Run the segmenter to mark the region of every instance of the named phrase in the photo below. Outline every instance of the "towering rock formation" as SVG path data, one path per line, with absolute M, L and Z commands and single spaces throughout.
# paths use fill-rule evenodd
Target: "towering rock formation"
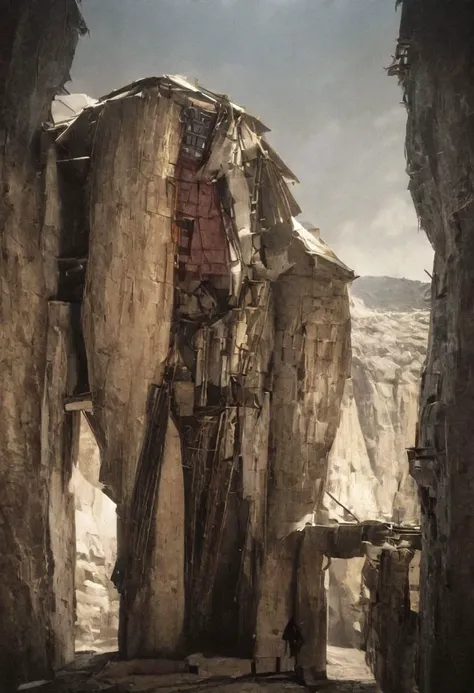
M 406 447 L 414 446 L 422 368 L 425 359 L 428 339 L 429 313 L 428 308 L 429 284 L 401 279 L 382 277 L 368 277 L 355 280 L 351 290 L 352 348 L 352 377 L 346 384 L 339 427 L 330 455 L 328 491 L 361 521 L 374 520 L 411 524 L 419 524 L 419 505 L 415 481 L 409 475 Z M 361 571 L 365 559 L 354 558 L 350 560 L 334 559 L 329 570 L 330 638 L 337 644 L 359 646 L 363 628 L 363 615 L 361 605 Z M 328 498 L 330 517 L 345 522 L 355 520 L 342 508 Z
M 420 521 L 415 483 L 408 475 L 406 448 L 414 444 L 422 364 L 426 354 L 429 317 L 428 309 L 429 284 L 407 280 L 382 277 L 366 277 L 356 280 L 351 289 L 352 350 L 353 354 L 352 379 L 347 381 L 339 427 L 330 455 L 329 491 L 361 520 L 379 520 L 412 523 Z M 100 463 L 88 427 L 83 426 L 78 464 L 83 476 L 75 478 L 78 538 L 78 644 L 82 647 L 102 648 L 110 646 L 111 625 L 114 621 L 114 590 L 104 590 L 108 573 L 104 564 L 110 564 L 110 524 L 113 519 L 113 504 L 102 499 L 103 494 L 96 488 L 94 494 L 84 478 L 97 485 Z M 361 596 L 361 573 L 365 558 L 334 559 L 329 568 L 329 639 L 336 645 L 360 647 L 364 630 L 364 600 Z M 353 519 L 339 506 L 327 499 L 332 518 L 343 522 Z M 378 462 L 375 470 L 371 464 L 371 458 Z
M 66 361 L 70 346 L 63 330 L 71 308 L 50 301 L 57 299 L 55 276 L 47 273 L 48 262 L 56 255 L 55 201 L 46 196 L 40 156 L 41 123 L 47 119 L 51 102 L 67 80 L 78 36 L 84 28 L 75 0 L 19 0 L 15 2 L 1 2 L 0 81 L 0 223 L 2 250 L 0 258 L 1 296 L 0 389 L 2 400 L 2 416 L 0 420 L 0 621 L 0 680 L 5 691 L 18 680 L 43 677 L 73 655 L 73 500 L 67 491 L 74 449 L 75 423 L 70 416 L 67 421 L 62 407 L 62 391 L 67 388 Z
M 300 212 L 286 183 L 296 179 L 265 139 L 265 126 L 224 97 L 175 77 L 143 79 L 96 102 L 85 99 L 85 109 L 68 121 L 58 121 L 57 109 L 44 137 L 47 228 L 44 265 L 47 282 L 56 282 L 56 297 L 62 302 L 50 304 L 48 390 L 42 412 L 49 415 L 48 451 L 51 463 L 62 459 L 55 451 L 70 451 L 61 439 L 63 419 L 77 428 L 78 411 L 84 412 L 101 452 L 100 484 L 118 508 L 118 556 L 112 579 L 121 595 L 119 648 L 124 656 L 177 655 L 195 649 L 258 658 L 272 668 L 302 634 L 301 666 L 317 675 L 325 673 L 325 640 L 319 636 L 325 597 L 319 568 L 313 578 L 313 564 L 323 563 L 297 530 L 312 522 L 323 498 L 328 456 L 338 423 L 340 404 L 350 361 L 348 286 L 354 275 L 317 236 L 300 226 L 293 217 Z M 72 562 L 64 562 L 64 578 L 72 585 Z M 63 490 L 71 471 L 63 466 Z M 64 510 L 60 519 L 72 532 Z M 80 497 L 77 512 L 87 501 Z M 65 501 L 72 507 L 66 486 Z
M 411 192 L 421 224 L 435 250 L 432 290 L 432 313 L 428 359 L 424 370 L 421 398 L 419 444 L 413 470 L 419 480 L 424 541 L 421 574 L 421 622 L 419 638 L 419 670 L 420 688 L 423 693 L 440 693 L 445 690 L 464 693 L 472 688 L 474 613 L 474 593 L 472 586 L 474 555 L 471 545 L 474 535 L 474 506 L 472 499 L 474 468 L 472 461 L 472 423 L 474 416 L 474 324 L 471 318 L 473 299 L 474 236 L 473 231 L 474 197 L 472 166 L 474 155 L 472 116 L 474 101 L 472 66 L 474 59 L 474 4 L 462 0 L 406 0 L 402 4 L 400 39 L 392 72 L 400 77 L 408 112 L 406 148 Z

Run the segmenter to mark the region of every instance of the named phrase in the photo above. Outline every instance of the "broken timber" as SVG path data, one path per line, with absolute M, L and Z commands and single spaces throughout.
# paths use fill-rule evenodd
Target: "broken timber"
M 64 409 L 66 412 L 81 411 L 92 413 L 93 411 L 92 398 L 89 392 L 88 394 L 81 395 L 65 398 L 64 403 Z
M 319 525 L 307 526 L 303 531 L 313 536 L 313 549 L 322 553 L 328 557 L 349 559 L 356 557 L 362 557 L 368 553 L 373 556 L 373 548 L 377 548 L 421 550 L 421 531 L 420 527 L 401 526 L 380 522 L 366 522 L 355 524 Z

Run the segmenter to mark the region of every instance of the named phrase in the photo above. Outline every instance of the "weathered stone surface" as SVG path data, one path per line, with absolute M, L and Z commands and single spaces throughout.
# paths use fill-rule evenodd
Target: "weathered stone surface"
M 365 605 L 367 619 L 364 629 L 363 648 L 367 654 L 367 660 L 381 689 L 386 693 L 412 693 L 416 690 L 415 675 L 416 641 L 418 622 L 419 596 L 419 574 L 420 552 L 392 548 L 383 550 L 376 559 L 368 559 L 364 571 L 366 581 L 370 588 L 370 596 Z
M 297 664 L 304 677 L 305 683 L 309 685 L 316 683 L 327 675 L 327 599 L 325 583 L 324 563 L 327 568 L 327 558 L 316 550 L 314 546 L 314 536 L 309 532 L 304 532 L 299 549 L 298 558 L 297 592 L 296 601 L 295 620 L 299 627 L 304 641 L 301 650 L 298 654 Z
M 184 581 L 185 561 L 184 549 L 185 517 L 185 507 L 181 443 L 178 431 L 171 417 L 168 421 L 154 527 L 153 553 L 151 561 L 152 567 L 146 590 L 141 590 L 137 596 L 137 610 L 141 615 L 141 627 L 129 635 L 128 651 L 143 656 L 160 654 L 161 656 L 174 655 L 182 650 L 185 609 Z M 130 642 L 133 636 L 135 642 Z
M 472 577 L 474 569 L 472 488 L 474 482 L 472 456 L 474 325 L 472 320 L 474 244 L 473 227 L 474 200 L 472 175 L 473 143 L 471 114 L 474 102 L 472 67 L 474 56 L 474 5 L 463 1 L 414 0 L 404 3 L 398 61 L 392 70 L 399 73 L 408 110 L 406 149 L 411 192 L 421 224 L 435 250 L 432 290 L 432 316 L 430 341 L 422 388 L 419 446 L 433 449 L 434 473 L 430 479 L 421 481 L 420 491 L 424 540 L 421 572 L 420 647 L 419 676 L 422 693 L 464 692 L 472 688 L 474 613 L 474 595 Z
M 72 393 L 75 385 L 74 369 L 70 367 L 74 357 L 72 334 L 71 305 L 51 300 L 48 304 L 48 321 L 44 393 L 42 405 L 42 466 L 47 475 L 46 480 L 49 499 L 49 512 L 48 516 L 51 559 L 50 575 L 52 581 L 53 603 L 50 617 L 53 636 L 53 662 L 57 668 L 74 658 L 74 577 L 75 555 L 74 498 L 70 491 L 72 468 L 77 456 L 80 422 L 78 413 L 65 414 L 63 403 L 66 396 Z
M 179 106 L 170 100 L 150 92 L 146 97 L 107 102 L 101 113 L 93 151 L 90 212 L 91 220 L 88 267 L 84 299 L 83 318 L 89 377 L 96 415 L 104 440 L 101 480 L 112 499 L 120 499 L 119 516 L 125 523 L 133 489 L 135 473 L 144 436 L 146 403 L 150 384 L 160 383 L 169 347 L 173 301 L 174 245 L 172 234 L 173 194 L 166 179 L 172 175 L 179 144 Z M 150 192 L 159 187 L 159 208 L 154 208 L 155 195 Z
M 314 268 L 303 255 L 294 271 L 282 276 L 275 286 L 275 333 L 269 462 L 271 481 L 268 489 L 267 546 L 261 590 L 262 595 L 257 618 L 257 633 L 256 652 L 258 656 L 284 656 L 285 645 L 282 639 L 283 632 L 293 612 L 294 584 L 300 570 L 307 590 L 315 589 L 313 597 L 316 602 L 321 599 L 319 579 L 315 578 L 313 583 L 305 578 L 306 560 L 312 561 L 305 551 L 301 554 L 302 562 L 295 570 L 295 538 L 288 535 L 314 521 L 314 514 L 322 503 L 329 454 L 339 419 L 339 408 L 345 381 L 349 372 L 350 346 L 348 299 L 346 287 L 342 282 L 328 281 L 328 269 L 321 263 Z
M 54 277 L 49 276 L 42 257 L 43 186 L 39 156 L 39 135 L 42 121 L 47 119 L 50 102 L 66 81 L 82 20 L 74 0 L 20 1 L 1 3 L 2 23 L 0 49 L 0 225 L 2 236 L 2 251 L 0 259 L 1 295 L 1 370 L 2 416 L 0 422 L 0 544 L 1 602 L 0 678 L 6 689 L 16 681 L 41 677 L 70 655 L 70 616 L 67 608 L 53 617 L 56 581 L 53 545 L 61 518 L 54 515 L 52 496 L 50 490 L 51 470 L 41 453 L 42 403 L 44 394 L 48 313 L 47 300 L 54 297 Z M 66 470 L 60 486 L 67 489 Z
M 425 359 L 428 339 L 429 315 L 428 310 L 398 311 L 393 301 L 390 310 L 381 299 L 376 308 L 368 309 L 358 297 L 357 282 L 364 279 L 355 281 L 351 290 L 351 303 L 352 375 L 345 392 L 339 428 L 330 455 L 329 491 L 361 520 L 375 519 L 416 524 L 419 518 L 416 485 L 408 472 L 406 448 L 414 445 L 422 367 Z M 401 294 L 403 287 L 411 297 L 413 286 L 410 280 L 390 280 L 398 286 L 401 308 L 406 301 Z M 331 516 L 349 520 L 343 509 L 331 503 Z M 383 278 L 374 278 L 373 290 L 382 289 L 387 281 Z M 429 285 L 422 284 L 418 294 L 419 304 Z
M 160 384 L 169 349 L 173 303 L 174 245 L 172 235 L 173 193 L 168 184 L 178 152 L 180 127 L 178 104 L 151 91 L 146 97 L 108 102 L 101 113 L 91 167 L 93 174 L 91 185 L 91 229 L 88 267 L 84 299 L 83 318 L 90 386 L 93 396 L 95 414 L 103 442 L 101 478 L 107 492 L 118 503 L 119 533 L 119 559 L 127 560 L 132 547 L 127 547 L 128 524 L 136 471 L 145 434 L 147 401 L 151 384 Z M 129 604 L 124 649 L 128 656 L 136 656 L 136 643 L 141 642 L 145 651 L 160 651 L 160 642 L 154 642 L 154 629 L 143 631 L 143 612 L 135 613 L 133 604 Z M 177 598 L 165 584 L 173 604 Z M 172 554 L 175 548 L 167 545 Z
M 54 124 L 58 152 L 73 149 L 75 158 L 71 165 L 79 179 L 62 187 L 64 208 L 78 212 L 69 219 L 78 226 L 87 259 L 76 258 L 76 283 L 64 287 L 82 306 L 85 353 L 77 336 L 84 385 L 92 394 L 80 393 L 90 410 L 87 415 L 101 451 L 101 479 L 106 493 L 118 503 L 118 557 L 113 579 L 121 595 L 119 647 L 124 656 L 175 656 L 198 645 L 213 653 L 283 660 L 287 644 L 282 637 L 289 623 L 304 612 L 296 603 L 295 581 L 301 575 L 300 602 L 321 602 L 321 580 L 311 581 L 311 552 L 299 550 L 298 529 L 311 522 L 323 499 L 329 451 L 338 425 L 339 408 L 350 359 L 347 285 L 354 275 L 321 240 L 295 222 L 299 209 L 285 181 L 294 177 L 264 139 L 262 125 L 220 96 L 189 85 L 181 77 L 145 79 L 91 105 L 70 124 Z M 106 594 L 93 580 L 84 579 L 81 603 L 101 612 Z M 317 620 L 309 626 L 305 669 L 324 670 L 323 656 L 312 666 L 313 643 L 317 637 Z M 84 291 L 80 272 L 87 263 Z
M 352 378 L 346 384 L 339 427 L 330 455 L 328 491 L 361 520 L 381 520 L 412 524 L 419 522 L 419 506 L 415 481 L 409 476 L 406 448 L 414 445 L 422 367 L 427 349 L 429 318 L 426 301 L 429 284 L 385 277 L 368 277 L 355 281 L 351 288 L 352 362 Z M 348 563 L 342 559 L 334 559 L 330 568 L 329 608 L 330 612 L 330 640 L 345 646 L 359 646 L 363 624 L 363 616 L 360 603 L 360 572 L 364 560 L 355 558 Z M 327 499 L 331 518 L 346 522 L 354 519 L 333 501 Z M 361 301 L 366 300 L 370 308 Z
M 76 601 L 75 647 L 77 651 L 93 649 L 99 651 L 117 650 L 119 596 L 110 579 L 115 565 L 117 550 L 116 542 L 117 530 L 116 506 L 102 491 L 102 485 L 99 480 L 100 470 L 100 458 L 98 446 L 84 418 L 81 416 L 81 428 L 77 466 L 73 469 L 71 487 L 75 500 L 76 557 L 75 579 Z

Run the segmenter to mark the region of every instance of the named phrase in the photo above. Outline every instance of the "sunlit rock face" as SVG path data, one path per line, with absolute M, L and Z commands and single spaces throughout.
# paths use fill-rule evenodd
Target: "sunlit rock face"
M 78 465 L 74 468 L 71 485 L 75 498 L 76 542 L 76 650 L 88 650 L 105 651 L 117 648 L 117 639 L 119 596 L 110 580 L 116 557 L 116 505 L 102 492 L 99 480 L 100 459 L 98 447 L 84 419 L 81 428 Z
M 328 491 L 360 520 L 378 520 L 412 524 L 419 523 L 419 510 L 415 483 L 408 474 L 406 448 L 414 445 L 421 374 L 427 347 L 429 321 L 428 284 L 408 280 L 383 277 L 367 277 L 354 281 L 351 294 L 352 338 L 352 378 L 347 381 L 339 428 L 330 456 Z M 358 646 L 361 624 L 360 600 L 361 596 L 360 573 L 364 559 L 341 560 L 335 559 L 330 568 L 329 608 L 330 612 L 330 639 L 337 644 Z M 340 522 L 355 521 L 351 515 L 328 498 L 329 517 Z
M 352 338 L 353 359 L 351 379 L 347 381 L 338 433 L 330 454 L 329 491 L 360 520 L 378 519 L 406 523 L 418 523 L 418 506 L 415 486 L 407 473 L 405 448 L 413 444 L 417 417 L 420 373 L 425 358 L 429 318 L 426 297 L 428 285 L 406 280 L 368 277 L 357 280 L 351 290 Z M 100 490 L 98 448 L 87 425 L 84 421 L 81 428 L 79 463 L 72 476 L 76 502 L 76 530 L 77 548 L 76 593 L 77 602 L 76 647 L 80 649 L 109 649 L 116 646 L 116 632 L 118 621 L 118 595 L 109 581 L 116 555 L 116 507 Z M 333 559 L 329 572 L 330 637 L 333 643 L 353 647 L 359 644 L 362 617 L 360 608 L 362 559 Z M 339 506 L 328 499 L 329 518 L 343 522 L 353 519 Z

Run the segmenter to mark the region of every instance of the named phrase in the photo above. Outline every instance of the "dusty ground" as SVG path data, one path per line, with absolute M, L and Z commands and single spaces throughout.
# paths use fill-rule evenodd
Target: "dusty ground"
M 328 669 L 328 678 L 334 682 L 322 689 L 328 693 L 379 693 L 378 689 L 374 681 L 372 673 L 365 663 L 365 654 L 359 650 L 342 648 L 329 646 L 327 655 Z
M 289 675 L 280 675 L 260 677 L 251 677 L 248 662 L 241 660 L 206 660 L 199 656 L 192 660 L 199 663 L 199 673 L 176 672 L 176 663 L 153 660 L 143 660 L 135 662 L 119 662 L 113 660 L 113 653 L 92 656 L 86 652 L 77 656 L 75 663 L 59 673 L 54 681 L 33 683 L 18 689 L 34 693 L 97 693 L 101 691 L 109 693 L 303 693 L 306 689 Z M 370 672 L 365 665 L 363 653 L 356 650 L 328 647 L 328 672 L 329 680 L 310 690 L 328 693 L 379 693 Z

